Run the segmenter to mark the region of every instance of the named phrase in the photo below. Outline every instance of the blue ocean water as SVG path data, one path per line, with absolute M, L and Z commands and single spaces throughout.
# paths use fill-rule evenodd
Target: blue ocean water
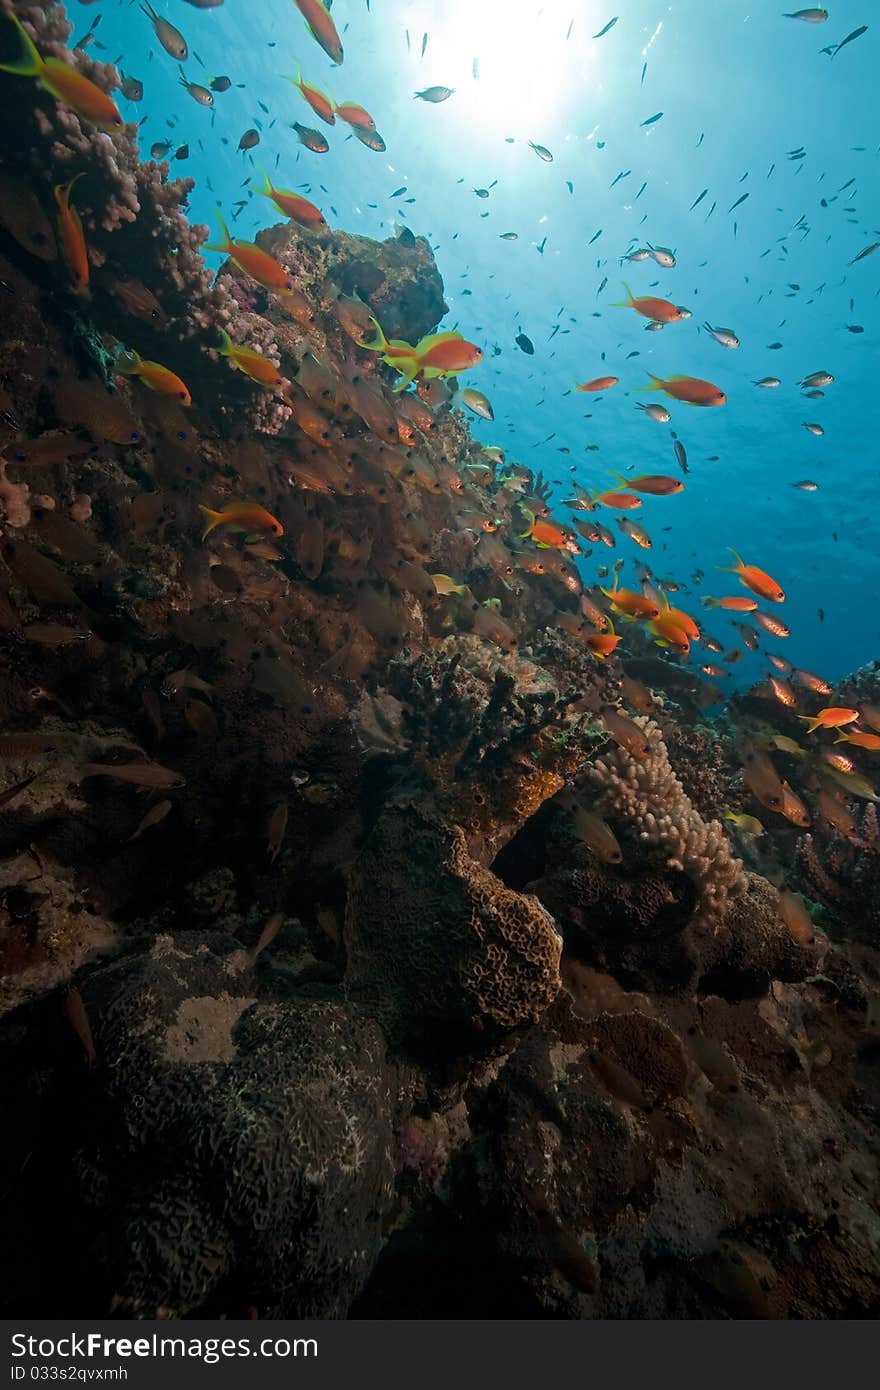
M 880 254 L 849 264 L 880 235 L 876 84 L 880 37 L 867 0 L 835 0 L 824 23 L 793 21 L 769 0 L 543 0 L 336 0 L 332 12 L 346 51 L 336 68 L 308 34 L 294 0 L 230 0 L 210 10 L 179 0 L 156 0 L 155 11 L 184 31 L 191 52 L 184 71 L 192 83 L 227 73 L 234 85 L 205 110 L 179 84 L 178 67 L 156 41 L 151 23 L 130 0 L 103 0 L 92 52 L 144 81 L 143 103 L 120 102 L 127 119 L 143 118 L 142 150 L 164 138 L 191 151 L 172 171 L 195 178 L 191 216 L 210 223 L 218 205 L 243 236 L 277 220 L 271 204 L 251 193 L 264 164 L 277 183 L 309 194 L 334 227 L 381 238 L 404 224 L 429 238 L 444 279 L 449 313 L 444 323 L 484 346 L 487 358 L 465 379 L 493 402 L 494 423 L 473 419 L 473 434 L 556 481 L 555 515 L 571 481 L 599 489 L 613 485 L 610 469 L 676 473 L 672 430 L 686 447 L 689 469 L 683 495 L 647 499 L 635 518 L 653 537 L 653 551 L 640 551 L 624 536 L 581 562 L 585 577 L 622 555 L 630 584 L 636 559 L 681 585 L 682 594 L 741 592 L 732 577 L 714 573 L 732 546 L 783 584 L 790 640 L 762 637 L 762 647 L 834 680 L 878 654 L 876 555 L 880 547 L 873 378 Z M 388 149 L 369 151 L 342 125 L 322 126 L 285 74 L 300 69 L 307 80 L 371 111 Z M 702 376 L 723 388 L 729 403 L 720 409 L 696 409 L 645 391 L 648 373 Z M 692 318 L 651 333 L 633 310 L 615 307 L 623 278 L 637 295 L 655 294 L 691 309 Z M 674 249 L 677 265 L 664 270 L 651 259 L 621 266 L 621 257 L 646 244 Z M 331 150 L 318 156 L 298 144 L 291 121 L 322 128 Z M 805 399 L 797 381 L 821 368 L 836 378 L 820 399 Z M 613 373 L 621 383 L 601 396 L 571 393 L 572 383 Z M 767 658 L 748 653 L 735 672 L 739 685 L 761 678 Z M 742 645 L 727 616 L 714 613 L 706 627 L 727 646 Z M 735 330 L 742 346 L 725 350 L 700 327 L 705 321 Z M 456 89 L 442 105 L 422 102 L 412 94 L 437 83 Z M 671 424 L 656 424 L 635 407 L 641 401 L 668 405 Z M 820 52 L 863 24 L 869 29 L 833 56 Z M 242 154 L 238 139 L 252 126 L 262 133 L 258 149 Z M 85 32 L 97 11 L 72 2 L 68 8 Z M 764 375 L 782 379 L 776 390 L 752 385 Z M 533 340 L 534 356 L 516 346 L 519 332 Z M 817 492 L 796 490 L 802 479 L 818 482 Z M 538 157 L 530 141 L 552 152 L 552 162 Z

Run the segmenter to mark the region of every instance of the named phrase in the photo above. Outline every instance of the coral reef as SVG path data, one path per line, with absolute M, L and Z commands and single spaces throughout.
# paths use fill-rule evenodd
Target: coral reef
M 572 559 L 573 533 L 560 524 L 555 548 L 527 539 L 522 514 L 546 516 L 552 491 L 540 475 L 477 445 L 443 380 L 397 394 L 393 368 L 362 346 L 374 314 L 388 336 L 416 341 L 445 315 L 443 282 L 425 237 L 368 238 L 280 223 L 256 235 L 289 284 L 271 293 L 230 259 L 213 278 L 199 254 L 208 232 L 186 218 L 190 182 L 139 156 L 135 125 L 102 134 L 32 83 L 0 80 L 0 820 L 0 1086 L 11 1137 L 1 1153 L 3 1312 L 44 1316 L 308 1316 L 755 1317 L 876 1316 L 880 998 L 878 816 L 861 783 L 846 783 L 825 817 L 789 851 L 804 822 L 770 821 L 758 851 L 722 815 L 752 807 L 742 777 L 742 743 L 766 733 L 766 702 L 753 693 L 707 721 L 718 694 L 632 632 L 621 657 L 595 647 L 602 616 Z M 65 46 L 71 29 L 60 6 L 5 0 L 40 46 L 110 92 L 117 71 Z M 72 285 L 57 252 L 51 188 L 83 172 L 77 191 L 89 254 L 89 291 Z M 120 343 L 181 373 L 193 404 L 118 374 Z M 261 353 L 281 381 L 267 390 L 221 357 L 219 329 Z M 777 886 L 787 881 L 824 905 L 823 931 L 787 924 Z M 202 542 L 203 508 L 252 507 L 242 533 L 219 526 Z M 840 686 L 840 698 L 876 699 L 876 668 Z M 609 740 L 631 708 L 648 753 Z M 803 790 L 813 813 L 825 784 L 813 761 Z M 786 778 L 801 753 L 774 751 Z

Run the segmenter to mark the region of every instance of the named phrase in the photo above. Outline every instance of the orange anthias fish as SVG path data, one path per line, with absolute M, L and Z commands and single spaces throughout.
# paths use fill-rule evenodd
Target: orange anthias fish
M 185 406 L 191 405 L 191 396 L 184 382 L 173 371 L 159 363 L 143 359 L 134 350 L 119 353 L 114 364 L 116 372 L 123 375 L 135 376 L 148 388 L 159 393 L 174 396 Z
M 655 322 L 670 323 L 681 320 L 682 314 L 679 307 L 664 299 L 650 296 L 634 298 L 628 284 L 622 282 L 628 297 L 626 301 L 618 302 L 611 307 L 628 307 L 632 308 L 641 315 Z
M 199 510 L 205 515 L 206 523 L 201 539 L 204 541 L 215 528 L 222 527 L 233 533 L 245 533 L 249 539 L 252 535 L 256 538 L 269 533 L 279 537 L 285 533 L 281 523 L 258 503 L 243 502 L 226 504 L 219 512 L 199 504 Z
M 692 641 L 699 641 L 702 632 L 695 620 L 683 610 L 670 606 L 664 595 L 664 616 L 672 622 L 673 626 L 683 630 Z
M 376 125 L 371 115 L 361 106 L 352 102 L 346 102 L 342 104 L 334 106 L 335 115 L 342 121 L 357 129 L 371 131 L 375 131 Z
M 84 177 L 83 171 L 64 185 L 55 185 L 54 194 L 59 211 L 58 223 L 59 241 L 63 259 L 74 283 L 79 288 L 85 288 L 89 282 L 89 265 L 87 248 L 80 217 L 76 209 L 70 202 L 71 191 L 80 178 Z
M 564 527 L 550 520 L 536 518 L 534 512 L 527 512 L 530 519 L 528 529 L 519 535 L 523 538 L 531 538 L 540 548 L 549 549 L 564 549 L 574 553 L 579 553 L 580 549 L 570 532 Z
M 743 596 L 726 596 L 718 598 L 705 595 L 700 601 L 706 608 L 720 608 L 724 610 L 739 612 L 751 612 L 756 610 L 758 605 L 756 600 Z
M 217 216 L 221 226 L 223 237 L 223 243 L 206 245 L 205 249 L 225 253 L 247 274 L 266 289 L 278 292 L 292 288 L 291 279 L 286 270 L 270 255 L 254 243 L 232 239 L 223 218 L 218 211 Z
M 615 632 L 610 618 L 608 618 L 608 632 L 598 632 L 589 634 L 585 639 L 585 645 L 597 659 L 605 661 L 610 658 L 621 639 Z
M 620 474 L 614 474 L 627 489 L 633 492 L 659 496 L 674 495 L 684 490 L 685 485 L 681 480 L 667 475 L 642 475 L 629 479 Z
M 401 374 L 401 381 L 393 388 L 396 393 L 403 391 L 410 382 L 420 375 L 427 379 L 457 374 L 478 364 L 484 358 L 482 349 L 466 340 L 455 330 L 428 335 L 414 346 L 401 340 L 388 341 L 377 320 L 372 319 L 378 335 L 376 343 L 368 344 L 362 341 L 359 345 L 382 354 L 385 361 Z
M 641 498 L 629 491 L 612 491 L 602 494 L 596 494 L 593 499 L 594 503 L 600 504 L 613 509 L 622 510 L 632 510 L 640 508 L 642 504 Z
M 657 604 L 642 594 L 616 585 L 612 590 L 601 589 L 602 593 L 610 600 L 613 611 L 630 618 L 651 620 L 659 617 L 661 610 Z
M 659 617 L 648 623 L 648 629 L 654 634 L 658 645 L 670 647 L 684 655 L 690 653 L 690 640 L 689 635 L 673 615 L 671 611 L 663 612 Z
M 263 171 L 266 182 L 266 188 L 255 190 L 260 194 L 271 199 L 282 214 L 298 224 L 311 230 L 325 229 L 327 225 L 326 221 L 319 208 L 302 196 L 290 190 L 274 187 L 269 174 Z
M 576 385 L 576 392 L 586 393 L 599 392 L 611 388 L 619 383 L 619 379 L 615 376 L 604 376 Z
M 17 75 L 35 78 L 42 88 L 81 117 L 102 129 L 113 130 L 123 127 L 123 118 L 110 96 L 75 68 L 54 57 L 43 59 L 23 26 L 13 13 L 3 12 L 17 29 L 22 45 L 22 54 L 15 62 L 0 64 L 0 70 Z
M 811 733 L 818 728 L 837 728 L 853 722 L 859 718 L 859 711 L 842 707 L 826 707 L 813 716 L 797 716 L 809 725 L 807 732 Z
M 333 103 L 330 97 L 314 86 L 303 79 L 299 70 L 296 76 L 286 75 L 286 79 L 298 88 L 304 98 L 318 117 L 330 126 L 335 125 L 335 119 Z
M 338 65 L 342 64 L 344 55 L 342 45 L 334 23 L 326 6 L 321 0 L 293 0 L 305 19 L 307 27 L 318 44 L 332 61 Z
M 732 567 L 716 567 L 721 571 L 734 573 L 738 575 L 742 585 L 750 589 L 761 597 L 770 601 L 782 603 L 785 599 L 785 594 L 783 590 L 774 579 L 758 567 L 746 564 L 735 550 L 728 546 L 736 561 L 736 565 Z
M 880 734 L 859 730 L 851 730 L 842 734 L 835 741 L 835 743 L 845 742 L 861 748 L 867 751 L 880 751 Z
M 725 405 L 727 399 L 725 393 L 713 384 L 707 381 L 680 374 L 676 374 L 664 380 L 649 373 L 653 384 L 645 387 L 646 391 L 659 390 L 673 398 L 693 406 L 708 407 Z
M 256 351 L 243 346 L 234 344 L 227 331 L 220 329 L 221 346 L 217 350 L 224 356 L 230 359 L 234 366 L 257 384 L 269 388 L 281 386 L 285 380 L 275 363 Z

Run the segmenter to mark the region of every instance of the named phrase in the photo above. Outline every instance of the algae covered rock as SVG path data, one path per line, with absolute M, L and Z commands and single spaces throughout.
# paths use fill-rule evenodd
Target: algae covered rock
M 391 1199 L 390 1079 L 377 1026 L 338 999 L 297 997 L 283 1002 L 257 1003 L 251 961 L 233 939 L 186 934 L 156 939 L 150 951 L 101 970 L 83 988 L 97 1053 L 77 1159 L 81 1189 L 95 1233 L 94 1258 L 115 1310 L 135 1317 L 178 1316 L 209 1305 L 218 1294 L 266 1309 L 270 1316 L 343 1317 L 380 1249 L 382 1215 Z
M 376 1011 L 392 1040 L 418 1051 L 460 1051 L 480 1031 L 498 1032 L 538 1018 L 560 989 L 559 965 L 562 943 L 551 917 L 535 898 L 512 891 L 468 856 L 463 831 L 443 820 L 427 805 L 388 806 L 372 831 L 351 873 L 345 929 L 347 995 Z

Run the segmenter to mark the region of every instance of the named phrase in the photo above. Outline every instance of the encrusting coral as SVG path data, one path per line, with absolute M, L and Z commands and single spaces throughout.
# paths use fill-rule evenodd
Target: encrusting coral
M 833 833 L 830 838 L 820 843 L 810 832 L 799 839 L 796 854 L 797 870 L 806 892 L 824 905 L 830 915 L 829 931 L 842 930 L 874 946 L 880 945 L 880 828 L 876 806 L 869 802 L 861 812 L 855 835 L 851 837 Z
M 534 898 L 515 893 L 467 855 L 463 831 L 445 821 L 431 807 L 417 804 L 390 805 L 382 814 L 351 870 L 346 913 L 347 996 L 377 1010 L 388 1036 L 419 1054 L 453 1056 L 487 1029 L 498 1032 L 538 1018 L 560 989 L 559 966 L 562 942 L 549 915 Z

